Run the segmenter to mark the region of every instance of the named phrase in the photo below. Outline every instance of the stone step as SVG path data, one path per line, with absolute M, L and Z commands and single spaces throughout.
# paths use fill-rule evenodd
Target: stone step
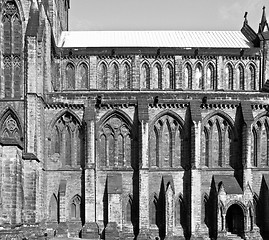
M 236 234 L 232 234 L 231 232 L 227 232 L 227 238 L 230 240 L 241 240 L 242 238 Z

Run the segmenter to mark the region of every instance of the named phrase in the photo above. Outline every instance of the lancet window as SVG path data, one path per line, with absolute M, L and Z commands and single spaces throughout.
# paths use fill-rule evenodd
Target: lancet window
M 188 62 L 185 66 L 184 72 L 185 80 L 185 84 L 188 89 L 192 89 L 192 69 L 189 63 Z
M 153 67 L 152 80 L 152 88 L 155 89 L 162 89 L 162 70 L 160 64 L 156 63 Z
M 165 74 L 164 78 L 163 87 L 165 89 L 175 89 L 174 76 L 173 68 L 171 64 L 169 62 L 168 65 L 167 63 L 165 67 L 165 71 L 164 75 Z
M 119 89 L 119 69 L 117 64 L 115 63 L 114 62 L 111 66 L 111 74 L 110 85 L 110 89 Z
M 72 63 L 68 63 L 66 67 L 66 72 L 65 70 L 66 76 L 66 89 L 71 90 L 75 89 L 75 68 L 73 64 Z
M 128 198 L 128 201 L 126 205 L 126 209 L 125 218 L 127 223 L 131 223 L 132 221 L 132 211 L 133 199 L 130 195 Z
M 121 80 L 120 85 L 120 89 L 130 89 L 132 88 L 131 79 L 131 75 L 130 68 L 129 64 L 125 63 L 123 66 L 123 78 Z
M 162 167 L 166 168 L 175 167 L 181 166 L 182 152 L 183 143 L 182 130 L 181 124 L 174 118 L 168 115 L 165 115 L 159 119 L 152 127 L 150 134 L 150 163 L 151 167 Z
M 99 87 L 100 90 L 106 90 L 108 86 L 107 81 L 107 68 L 105 64 L 103 63 L 102 62 L 99 66 L 98 71 Z
M 232 128 L 226 120 L 218 115 L 214 115 L 216 116 L 211 117 L 204 126 L 202 137 L 201 150 L 202 148 L 201 157 L 201 162 L 202 166 L 213 167 L 226 167 L 232 164 L 233 141 Z
M 250 89 L 252 90 L 256 90 L 256 72 L 255 67 L 251 64 L 249 67 L 249 73 L 250 85 Z
M 208 89 L 212 90 L 214 89 L 214 85 L 215 73 L 213 65 L 210 63 L 207 68 L 207 73 L 206 71 L 207 77 L 207 85 Z
M 261 117 L 258 121 L 257 120 L 253 126 L 252 133 L 252 145 L 251 143 L 252 149 L 252 165 L 256 167 L 268 167 L 269 165 L 269 121 L 267 116 L 263 116 L 265 117 Z
M 231 65 L 232 64 L 227 64 L 226 67 L 225 71 L 226 77 L 226 79 L 228 90 L 233 90 L 233 69 Z
M 9 0 L 3 3 L 2 19 L 3 33 L 3 40 L 1 44 L 2 49 L 3 65 L 3 81 L 0 86 L 5 98 L 20 98 L 22 95 L 22 78 L 23 62 L 22 49 L 23 45 L 22 26 L 21 17 L 17 6 L 15 0 Z
M 144 89 L 150 89 L 150 69 L 147 63 L 144 63 L 141 68 L 141 88 Z
M 78 72 L 79 78 L 80 88 L 83 89 L 87 89 L 88 87 L 88 68 L 86 64 L 84 63 L 83 63 L 79 65 Z
M 62 166 L 70 166 L 75 167 L 80 165 L 82 156 L 81 151 L 83 143 L 83 138 L 81 134 L 81 127 L 76 119 L 71 113 L 67 112 L 60 117 L 55 123 L 52 131 L 51 146 L 51 154 L 52 156 L 56 154 L 58 155 L 62 163 Z
M 196 85 L 198 89 L 204 89 L 204 86 L 202 72 L 202 67 L 200 63 L 198 63 L 195 68 L 195 85 Z
M 70 209 L 70 216 L 71 220 L 80 220 L 81 216 L 81 197 L 78 195 L 77 195 L 71 200 Z
M 122 118 L 117 116 L 113 116 L 104 123 L 101 128 L 100 133 L 100 166 L 107 167 L 127 167 L 131 166 L 131 132 L 130 127 Z
M 242 65 L 240 64 L 237 69 L 237 73 L 239 85 L 239 90 L 244 90 L 245 88 L 245 84 L 244 73 L 244 69 Z

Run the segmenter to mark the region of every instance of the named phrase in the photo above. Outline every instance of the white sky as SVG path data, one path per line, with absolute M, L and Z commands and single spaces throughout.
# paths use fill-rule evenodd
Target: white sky
M 71 0 L 71 5 L 69 21 L 69 29 L 72 30 L 240 30 L 244 20 L 244 12 L 248 12 L 249 25 L 256 31 L 262 15 L 262 7 L 266 5 L 267 18 L 269 22 L 269 0 Z

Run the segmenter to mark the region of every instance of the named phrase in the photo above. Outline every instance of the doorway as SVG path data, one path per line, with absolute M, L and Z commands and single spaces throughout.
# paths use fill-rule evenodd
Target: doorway
M 242 209 L 239 205 L 235 204 L 232 204 L 228 209 L 226 215 L 226 225 L 227 231 L 237 235 L 240 236 L 242 236 L 244 232 L 244 213 Z

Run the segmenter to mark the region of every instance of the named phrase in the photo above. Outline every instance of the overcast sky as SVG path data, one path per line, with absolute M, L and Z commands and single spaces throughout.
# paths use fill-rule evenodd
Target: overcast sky
M 242 26 L 244 18 L 244 12 L 248 12 L 249 25 L 256 31 L 262 15 L 262 7 L 266 5 L 267 18 L 269 21 L 269 0 L 71 0 L 71 5 L 69 21 L 69 29 L 72 30 L 240 30 Z

